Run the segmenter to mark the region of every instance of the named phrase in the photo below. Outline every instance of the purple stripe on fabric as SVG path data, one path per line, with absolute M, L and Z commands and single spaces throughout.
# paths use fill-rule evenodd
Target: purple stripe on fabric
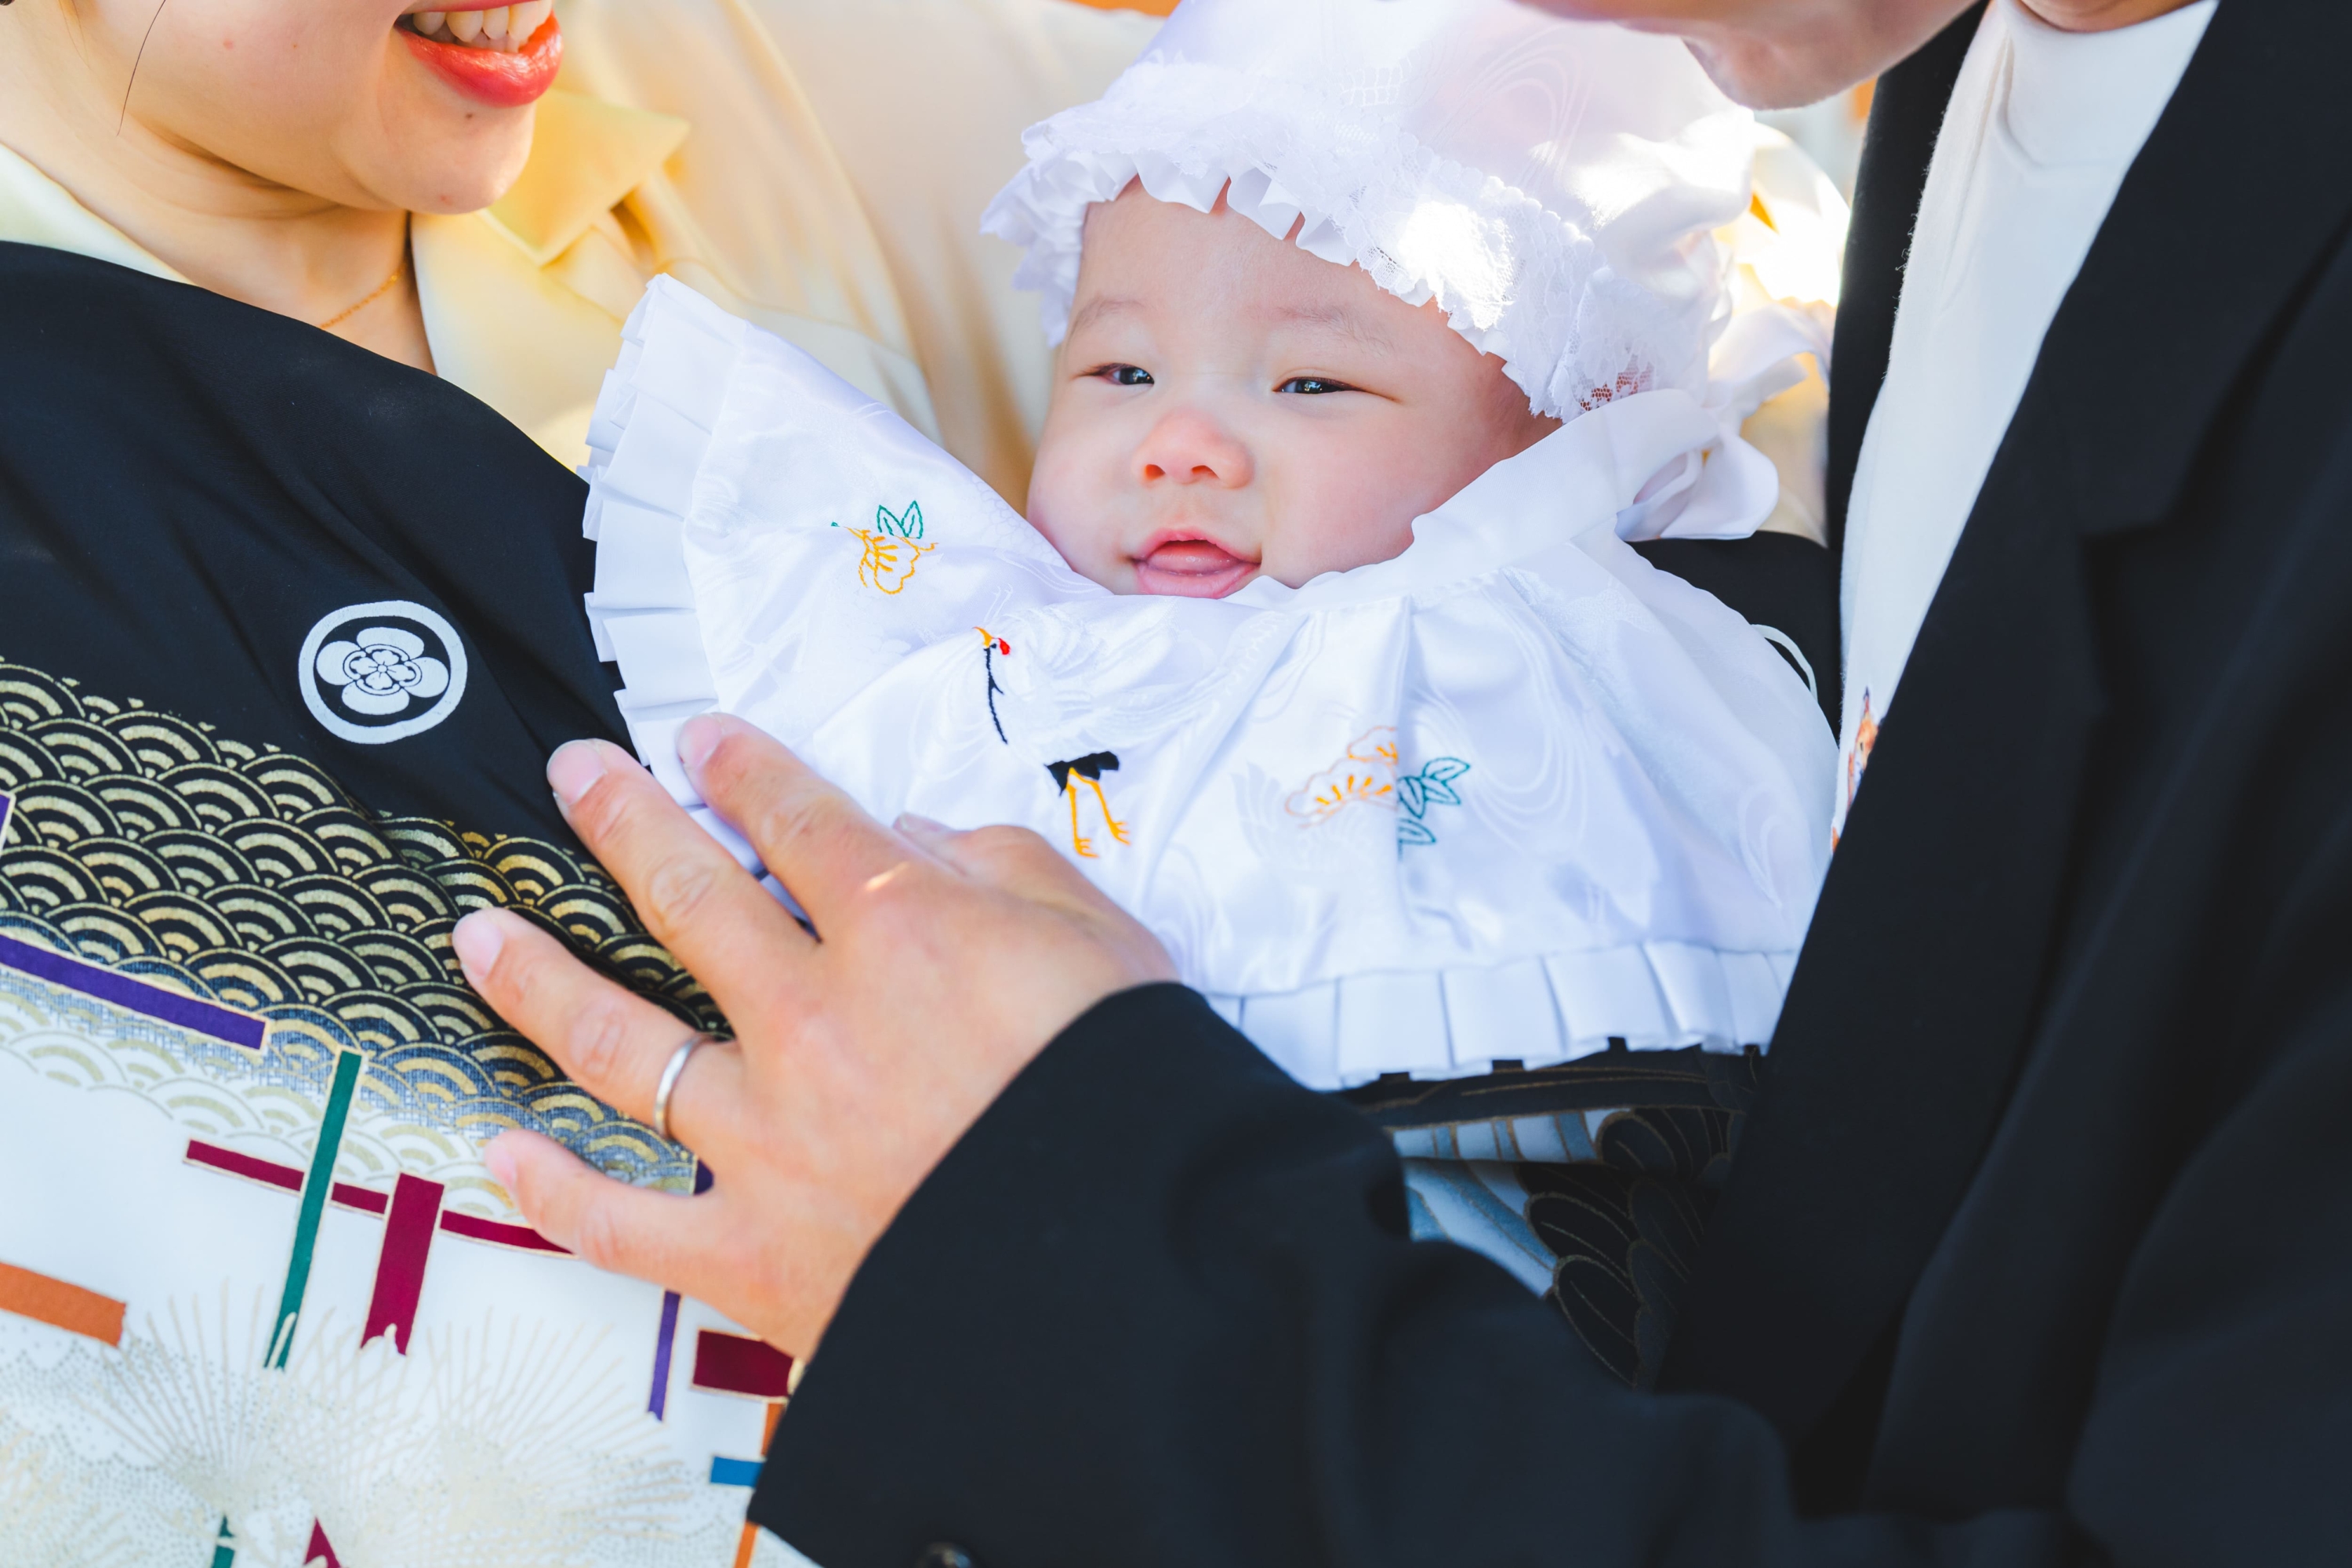
M 13 813 L 13 798 L 5 794 L 0 794 L 0 845 L 5 845 L 6 838 L 9 823 Z
M 667 1392 L 670 1381 L 677 1325 L 682 1300 L 678 1292 L 665 1292 L 657 1340 L 648 1411 L 656 1420 L 665 1419 Z
M 445 1192 L 442 1184 L 401 1173 L 391 1200 L 373 1289 L 362 1337 L 363 1345 L 389 1331 L 396 1353 L 406 1354 Z
M 457 1213 L 443 1213 L 439 1220 L 439 1228 L 468 1239 L 536 1252 L 570 1256 L 569 1250 L 548 1240 L 529 1227 L 486 1220 Z
M 234 1046 L 255 1050 L 262 1049 L 268 1026 L 266 1019 L 174 992 L 0 934 L 0 964 L 42 980 Z
M 677 1325 L 682 1300 L 678 1292 L 666 1292 L 658 1336 L 648 1412 L 658 1420 L 666 1418 L 667 1398 L 671 1377 Z M 699 1195 L 710 1190 L 715 1181 L 710 1166 L 698 1160 L 692 1184 L 693 1194 Z

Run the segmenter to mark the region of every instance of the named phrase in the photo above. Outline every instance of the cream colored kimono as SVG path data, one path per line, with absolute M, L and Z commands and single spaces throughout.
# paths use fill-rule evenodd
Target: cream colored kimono
M 1150 37 L 1154 18 L 1045 0 L 561 0 L 568 52 L 559 89 L 541 103 L 534 154 L 515 189 L 485 214 L 417 218 L 412 235 L 430 348 L 440 374 L 488 403 L 569 464 L 584 460 L 586 426 L 603 376 L 619 354 L 621 324 L 651 276 L 666 271 L 805 350 L 838 374 L 894 407 L 1017 502 L 1024 493 L 1034 434 L 1043 416 L 1048 358 L 1032 300 L 1010 289 L 1014 251 L 977 233 L 980 211 L 1022 163 L 1021 130 L 1058 109 L 1097 95 Z M 173 271 L 26 162 L 0 147 L 0 238 L 65 248 L 170 278 Z

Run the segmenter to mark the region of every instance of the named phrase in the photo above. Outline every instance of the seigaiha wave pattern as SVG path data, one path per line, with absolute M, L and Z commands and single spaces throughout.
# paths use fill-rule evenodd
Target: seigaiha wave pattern
M 425 818 L 375 816 L 355 803 L 318 765 L 274 748 L 250 746 L 133 700 L 109 699 L 27 667 L 0 661 L 0 795 L 9 798 L 0 841 L 0 934 L 262 1017 L 269 1049 L 237 1075 L 311 1100 L 321 1096 L 341 1048 L 364 1054 L 360 1103 L 391 1121 L 482 1142 L 507 1127 L 530 1128 L 559 1140 L 599 1169 L 640 1185 L 690 1189 L 692 1157 L 587 1095 L 466 987 L 449 938 L 457 920 L 478 908 L 510 907 L 558 935 L 590 963 L 698 1028 L 724 1027 L 713 1002 L 640 924 L 619 887 L 596 866 L 556 845 L 522 837 L 487 837 Z

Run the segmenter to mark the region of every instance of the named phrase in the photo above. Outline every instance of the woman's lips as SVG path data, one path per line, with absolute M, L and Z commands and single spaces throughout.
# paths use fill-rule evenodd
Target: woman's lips
M 1136 560 L 1139 590 L 1145 595 L 1221 598 L 1237 590 L 1258 573 L 1260 563 L 1241 559 L 1212 541 L 1197 538 L 1163 540 Z
M 559 21 L 551 16 L 520 50 L 509 52 L 442 42 L 404 28 L 399 31 L 414 55 L 457 89 L 480 102 L 501 109 L 533 104 L 551 88 L 562 60 L 563 43 Z

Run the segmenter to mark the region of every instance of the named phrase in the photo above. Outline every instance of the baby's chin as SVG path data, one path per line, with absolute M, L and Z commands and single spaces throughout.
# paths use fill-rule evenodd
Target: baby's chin
M 1239 558 L 1209 540 L 1188 540 L 1165 542 L 1132 563 L 1136 594 L 1218 599 L 1231 595 L 1260 574 L 1260 563 Z

